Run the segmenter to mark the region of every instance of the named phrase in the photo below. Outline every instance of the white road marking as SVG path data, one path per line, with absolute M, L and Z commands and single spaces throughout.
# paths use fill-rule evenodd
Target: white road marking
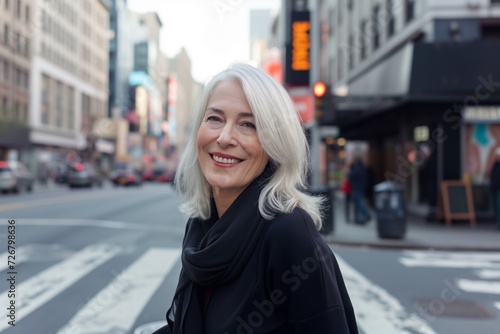
M 35 219 L 30 218 L 26 219 L 22 219 L 22 225 L 45 226 L 72 226 L 95 227 L 114 229 L 126 229 L 147 231 L 151 231 L 180 232 L 184 233 L 184 226 L 180 224 L 176 227 L 163 226 L 158 226 L 145 223 L 135 223 L 115 221 L 84 219 Z M 187 217 L 180 222 L 184 222 L 188 220 Z M 0 220 L 0 227 L 2 224 Z
M 403 253 L 403 256 L 399 259 L 400 263 L 408 267 L 429 267 L 452 268 L 479 268 L 500 269 L 500 253 L 461 253 L 439 252 L 408 251 Z
M 165 277 L 180 258 L 180 249 L 161 249 L 153 248 L 136 261 L 93 298 L 71 319 L 69 323 L 57 332 L 57 334 L 111 333 L 129 333 L 137 318 L 153 294 L 158 288 Z
M 475 273 L 479 278 L 486 279 L 499 279 L 500 277 L 500 270 L 479 270 L 475 271 Z
M 39 307 L 47 302 L 97 267 L 118 253 L 121 249 L 115 246 L 103 245 L 97 245 L 89 246 L 63 261 L 50 267 L 39 274 L 17 285 L 15 298 L 17 315 L 16 322 L 21 320 Z M 0 332 L 4 330 L 10 326 L 6 320 L 0 323 Z M 12 300 L 12 298 L 7 299 L 8 290 L 2 293 L 2 300 Z M 7 278 L 12 277 L 7 271 Z
M 500 300 L 499 302 L 495 302 L 494 305 L 494 306 L 500 310 Z
M 66 195 L 63 197 L 55 197 L 38 199 L 20 202 L 16 202 L 5 204 L 0 205 L 0 211 L 6 211 L 38 206 L 57 204 L 63 203 L 83 200 L 88 199 L 94 199 L 100 197 L 108 197 L 110 193 L 109 191 L 107 192 L 97 192 L 87 193 L 75 195 Z
M 484 293 L 491 294 L 500 294 L 500 282 L 494 281 L 482 281 L 463 279 L 457 279 L 457 286 L 461 289 L 468 292 Z
M 357 321 L 359 326 L 365 334 L 408 334 L 412 333 L 427 334 L 437 334 L 426 321 L 414 313 L 410 315 L 399 302 L 385 290 L 369 281 L 369 280 L 339 257 L 336 256 L 338 261 L 351 299 L 354 306 Z

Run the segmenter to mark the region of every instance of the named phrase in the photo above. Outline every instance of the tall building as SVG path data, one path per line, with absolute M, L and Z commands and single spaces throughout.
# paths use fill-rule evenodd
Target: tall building
M 113 35 L 109 42 L 109 90 L 108 115 L 110 118 L 125 117 L 128 111 L 131 110 L 131 103 L 129 95 L 129 81 L 128 83 L 129 74 L 133 71 L 134 61 L 134 45 L 135 41 L 134 34 L 134 28 L 137 28 L 134 24 L 133 15 L 128 9 L 126 0 L 106 0 L 109 8 L 109 22 Z
M 493 213 L 487 186 L 494 152 L 500 145 L 500 69 L 497 64 L 500 57 L 500 0 L 469 1 L 465 0 L 446 1 L 436 0 L 352 0 L 346 1 L 316 0 L 318 13 L 314 28 L 318 30 L 319 78 L 332 85 L 335 99 L 332 124 L 339 127 L 341 135 L 352 140 L 363 140 L 369 144 L 368 162 L 374 173 L 376 181 L 392 180 L 403 184 L 410 210 L 431 216 L 438 212 L 440 185 L 443 180 L 469 179 L 473 184 L 475 204 L 479 217 Z
M 21 160 L 27 160 L 26 154 L 30 145 L 29 136 L 29 93 L 30 71 L 32 53 L 31 42 L 33 32 L 36 27 L 33 23 L 33 2 L 26 0 L 19 1 L 3 0 L 0 3 L 0 160 L 8 159 Z
M 58 1 L 47 1 L 37 0 L 30 2 L 33 6 L 33 49 L 30 80 L 30 113 L 29 124 L 31 128 L 30 139 L 33 146 L 32 157 L 35 161 L 66 161 L 69 156 L 73 160 L 89 160 L 100 159 L 99 153 L 112 154 L 113 146 L 97 142 L 101 134 L 95 126 L 98 121 L 107 116 L 108 98 L 108 62 L 109 14 L 107 6 L 102 0 L 79 1 L 62 0 Z

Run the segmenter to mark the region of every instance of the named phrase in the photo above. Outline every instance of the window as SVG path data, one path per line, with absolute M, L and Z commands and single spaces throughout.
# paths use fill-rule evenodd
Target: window
M 16 14 L 17 18 L 21 18 L 21 1 L 19 0 L 17 0 L 16 5 Z
M 4 39 L 3 37 L 4 43 L 5 45 L 9 45 L 9 40 L 10 30 L 8 25 L 6 24 L 4 24 Z
M 49 77 L 44 74 L 43 73 L 42 80 L 42 89 L 41 96 L 42 100 L 41 111 L 41 123 L 44 124 L 48 124 L 49 122 L 49 101 L 50 103 L 49 96 Z
M 30 51 L 30 40 L 29 38 L 25 38 L 24 48 L 24 52 L 25 56 L 29 57 Z
M 348 68 L 351 69 L 354 67 L 354 59 L 353 55 L 354 51 L 354 47 L 353 43 L 354 43 L 353 35 L 351 34 L 350 33 L 348 40 Z
M 5 10 L 8 10 L 10 6 L 10 1 L 9 0 L 5 0 Z
M 27 24 L 29 24 L 30 18 L 30 8 L 28 4 L 25 7 L 25 20 Z
M 395 1 L 393 0 L 386 0 L 386 8 L 388 21 L 387 22 L 387 36 L 390 37 L 394 35 L 395 31 L 395 20 L 396 14 Z
M 378 48 L 380 44 L 380 24 L 382 23 L 380 15 L 380 6 L 376 5 L 373 10 L 373 15 L 372 20 L 373 24 L 373 28 L 372 34 L 373 32 L 373 38 L 372 42 L 373 46 L 373 50 L 379 49 Z
M 405 19 L 406 23 L 410 22 L 414 17 L 414 9 L 415 1 L 413 0 L 405 0 Z
M 68 106 L 67 105 L 68 119 L 68 129 L 73 130 L 74 130 L 74 90 L 73 88 L 68 86 L 68 96 L 67 100 Z
M 4 66 L 4 82 L 7 83 L 9 82 L 10 78 L 10 66 L 9 62 L 5 61 Z
M 13 47 L 16 53 L 19 53 L 21 49 L 21 36 L 19 32 L 15 32 L 14 34 L 13 43 Z
M 57 80 L 56 85 L 55 103 L 56 121 L 56 126 L 58 127 L 62 127 L 63 121 L 62 99 L 62 83 L 58 81 Z
M 361 60 L 365 59 L 366 55 L 366 42 L 365 40 L 369 35 L 366 34 L 367 24 L 366 20 L 362 20 L 361 22 L 360 31 L 361 31 L 360 38 L 360 56 Z

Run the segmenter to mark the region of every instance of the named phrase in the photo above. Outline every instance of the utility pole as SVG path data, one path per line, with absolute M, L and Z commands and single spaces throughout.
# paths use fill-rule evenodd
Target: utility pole
M 319 22 L 318 5 L 318 0 L 309 0 L 309 4 L 311 24 L 310 35 L 311 33 L 310 60 L 310 94 L 314 97 L 313 92 L 314 83 L 319 80 L 319 44 L 320 40 L 318 22 Z M 320 139 L 321 141 L 319 130 L 318 120 L 314 117 L 312 124 L 310 128 L 311 138 L 310 144 L 311 144 L 310 150 L 311 156 L 311 186 L 314 188 L 321 186 L 320 163 Z

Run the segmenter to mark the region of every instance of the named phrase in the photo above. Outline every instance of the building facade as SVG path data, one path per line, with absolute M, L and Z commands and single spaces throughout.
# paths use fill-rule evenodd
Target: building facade
M 12 159 L 13 160 L 24 159 L 30 146 L 29 135 L 29 94 L 30 70 L 32 54 L 32 37 L 35 27 L 33 23 L 33 1 L 25 1 L 1 0 L 0 5 L 0 160 Z
M 500 69 L 497 64 L 500 57 L 500 1 L 492 0 L 465 1 L 415 0 L 351 0 L 347 1 L 318 0 L 318 26 L 322 42 L 318 45 L 320 79 L 332 84 L 334 94 L 333 125 L 340 127 L 340 134 L 348 139 L 366 141 L 369 145 L 368 161 L 377 181 L 392 180 L 404 185 L 409 209 L 433 218 L 438 210 L 440 185 L 443 180 L 465 179 L 472 181 L 477 217 L 492 215 L 492 208 L 487 187 L 491 165 L 491 156 L 500 142 L 500 119 L 498 115 L 500 100 Z
M 30 141 L 32 145 L 32 163 L 54 161 L 65 162 L 69 153 L 72 160 L 91 160 L 101 158 L 93 154 L 99 147 L 103 148 L 104 154 L 111 154 L 113 149 L 107 145 L 95 145 L 100 135 L 95 125 L 99 120 L 107 116 L 108 98 L 108 63 L 109 13 L 107 7 L 102 0 L 82 1 L 32 1 L 34 18 L 33 25 L 32 56 L 30 80 L 30 106 L 29 111 Z

